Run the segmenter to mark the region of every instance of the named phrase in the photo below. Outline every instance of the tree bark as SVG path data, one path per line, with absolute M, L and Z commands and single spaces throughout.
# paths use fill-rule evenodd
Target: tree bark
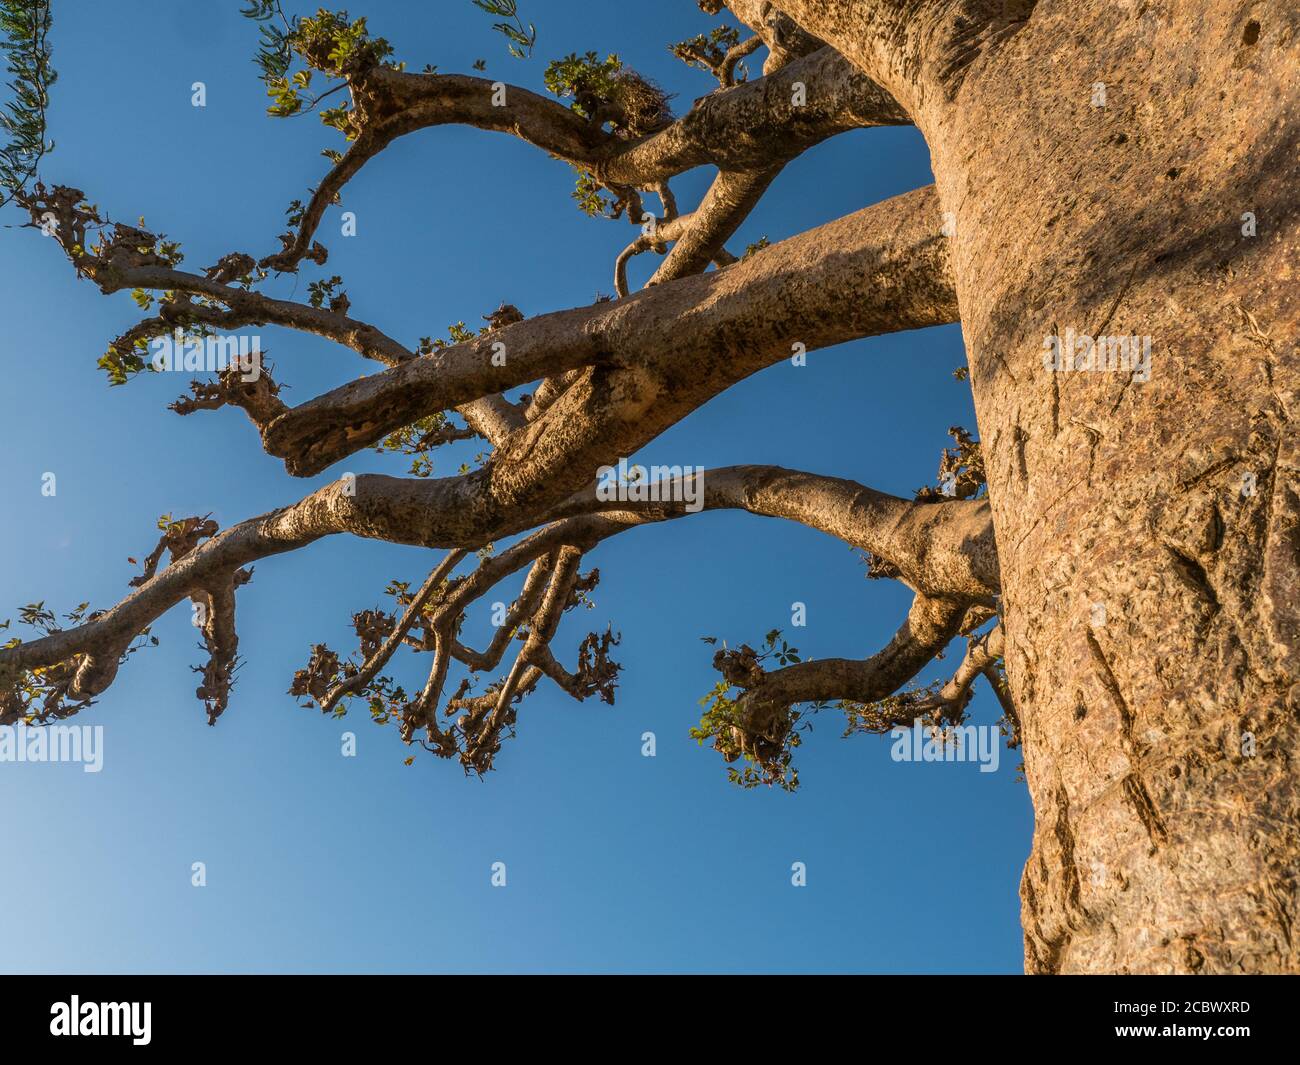
M 1000 30 L 994 46 L 934 66 L 945 78 L 920 95 L 942 206 L 955 220 L 953 263 L 999 547 L 1010 685 L 1022 718 L 1024 760 L 1037 823 L 1021 889 L 1027 972 L 1293 972 L 1300 969 L 1300 729 L 1300 531 L 1297 207 L 1298 14 L 1294 4 L 1216 0 L 1112 3 L 1039 2 L 1023 25 Z M 1048 370 L 1045 339 L 1075 335 L 1150 337 L 1150 373 Z

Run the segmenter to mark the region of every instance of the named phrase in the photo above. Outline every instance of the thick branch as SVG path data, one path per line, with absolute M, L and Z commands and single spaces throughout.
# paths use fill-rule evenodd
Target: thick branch
M 795 664 L 763 675 L 761 681 L 747 691 L 747 700 L 755 705 L 770 704 L 774 707 L 786 708 L 797 703 L 846 699 L 861 703 L 871 703 L 884 699 L 909 681 L 957 635 L 965 613 L 965 606 L 959 602 L 929 599 L 918 595 L 914 600 L 907 619 L 886 647 L 866 660 L 822 659 Z
M 493 81 L 460 75 L 419 75 L 379 67 L 369 71 L 354 89 L 358 111 L 364 116 L 365 130 L 315 190 L 292 242 L 280 253 L 263 260 L 262 265 L 292 271 L 306 254 L 325 210 L 360 169 L 398 137 L 423 129 L 448 124 L 463 124 L 514 135 L 590 172 L 607 185 L 646 187 L 703 164 L 731 170 L 756 170 L 792 159 L 821 140 L 856 127 L 907 123 L 905 113 L 892 99 L 830 48 L 799 60 L 772 76 L 706 96 L 693 110 L 662 131 L 631 142 L 605 132 L 556 101 L 514 86 L 505 87 L 505 106 L 494 106 Z M 806 104 L 795 105 L 794 83 L 806 85 Z
M 255 560 L 305 546 L 326 535 L 340 532 L 427 547 L 472 546 L 464 500 L 447 481 L 400 480 L 375 474 L 324 487 L 295 505 L 244 522 L 219 533 L 149 579 L 118 604 L 84 624 L 0 652 L 0 674 L 48 666 L 85 654 L 71 696 L 86 699 L 106 689 L 115 675 L 117 658 L 134 637 L 173 605 L 194 594 L 233 585 L 241 567 Z M 887 557 L 914 587 L 936 591 L 964 604 L 989 598 L 995 577 L 987 506 L 982 502 L 908 503 L 845 481 L 765 467 L 736 467 L 706 475 L 705 509 L 733 508 L 801 521 Z M 605 538 L 640 525 L 678 518 L 692 512 L 681 505 L 622 505 L 618 511 L 561 518 L 484 563 L 456 588 L 454 599 L 442 605 L 451 617 L 501 579 L 560 546 L 589 550 Z M 565 508 L 579 510 L 580 502 L 571 500 Z
M 718 174 L 697 210 L 691 216 L 690 224 L 650 280 L 649 284 L 658 284 L 701 272 L 724 251 L 725 243 L 743 223 L 780 171 L 780 165 L 753 171 L 724 171 Z
M 852 481 L 771 466 L 733 466 L 642 486 L 646 502 L 599 501 L 593 489 L 578 494 L 547 517 L 558 518 L 584 513 L 619 513 L 623 521 L 656 522 L 685 516 L 693 504 L 703 510 L 740 509 L 756 515 L 786 519 L 814 528 L 893 564 L 901 581 L 925 596 L 990 604 L 1001 586 L 989 507 L 986 500 L 954 500 L 938 503 L 922 503 L 882 493 Z
M 970 65 L 989 47 L 1021 27 L 1035 8 L 1033 0 L 806 0 L 779 0 L 778 7 L 806 30 L 824 40 L 891 94 L 924 129 L 932 124 L 925 111 L 953 100 Z
M 512 437 L 489 475 L 495 484 L 541 484 L 538 473 L 562 466 L 570 471 L 564 494 L 578 489 L 597 466 L 628 453 L 719 392 L 761 368 L 789 357 L 798 343 L 809 351 L 855 338 L 956 321 L 957 306 L 932 186 L 883 202 L 769 248 L 726 269 L 665 284 L 617 302 L 539 316 L 340 387 L 281 415 L 263 435 L 267 452 L 284 458 L 290 473 L 309 476 L 420 417 L 570 369 L 594 365 L 536 420 Z M 505 365 L 493 365 L 492 344 L 504 344 Z
M 768 76 L 798 58 L 825 47 L 825 43 L 802 29 L 789 17 L 773 7 L 771 0 L 728 0 L 726 6 L 736 18 L 756 32 L 767 46 L 769 54 L 762 71 Z

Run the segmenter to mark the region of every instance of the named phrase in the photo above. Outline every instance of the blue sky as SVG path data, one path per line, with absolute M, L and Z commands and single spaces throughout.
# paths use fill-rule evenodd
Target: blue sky
M 0 954 L 2 971 L 352 972 L 721 971 L 1020 972 L 1022 955 L 1017 888 L 1033 822 L 1015 751 L 991 774 L 964 763 L 893 763 L 885 738 L 841 738 L 843 716 L 825 710 L 799 753 L 801 791 L 737 790 L 715 754 L 686 735 L 716 678 L 702 634 L 751 643 L 778 627 L 808 656 L 866 656 L 884 644 L 905 614 L 909 592 L 892 582 L 868 582 L 855 552 L 818 532 L 768 519 L 712 512 L 615 537 L 585 559 L 602 570 L 594 611 L 568 614 L 555 648 L 570 662 L 582 635 L 609 622 L 623 634 L 618 704 L 577 703 L 547 682 L 521 706 L 518 730 L 485 780 L 465 778 L 458 765 L 411 753 L 359 708 L 340 722 L 299 707 L 284 691 L 316 641 L 351 651 L 350 614 L 380 604 L 390 578 L 419 582 L 434 560 L 429 552 L 338 537 L 260 564 L 238 602 L 243 667 L 230 709 L 212 729 L 193 693 L 202 656 L 186 609 L 176 608 L 154 627 L 162 645 L 134 656 L 110 692 L 78 720 L 104 726 L 104 767 L 0 764 L 1 866 L 11 902 Z M 137 316 L 127 294 L 104 298 L 11 209 L 0 218 L 0 351 L 4 357 L 0 618 L 37 599 L 60 611 L 119 600 L 162 515 L 212 514 L 223 526 L 297 499 L 339 472 L 296 481 L 263 452 L 242 413 L 226 410 L 180 418 L 166 409 L 185 378 L 158 373 L 110 390 L 94 361 Z M 127 0 L 108 5 L 55 2 L 55 90 L 46 180 L 77 186 L 111 215 L 178 238 L 195 269 L 231 251 L 271 252 L 287 207 L 326 171 L 319 150 L 343 145 L 313 117 L 272 121 L 251 60 L 257 34 L 235 1 L 163 5 Z M 593 302 L 632 228 L 577 212 L 569 167 L 509 137 L 447 126 L 403 138 L 345 189 L 343 207 L 357 213 L 357 237 L 339 238 L 337 207 L 320 231 L 359 317 L 410 343 L 511 301 L 529 315 Z M 771 463 L 846 477 L 904 496 L 931 480 L 949 425 L 974 426 L 957 326 L 849 343 L 746 380 L 649 445 L 640 458 L 662 464 Z M 469 0 L 353 3 L 411 66 L 461 72 L 485 57 L 488 75 L 539 90 L 545 61 L 575 51 L 611 51 L 676 94 L 678 111 L 711 88 L 708 74 L 682 67 L 665 46 L 715 24 L 687 0 L 656 6 L 656 17 L 596 17 L 580 2 L 520 0 L 539 32 L 535 58 L 520 63 Z M 786 169 L 730 246 L 785 237 L 929 181 L 927 149 L 913 129 L 858 131 L 818 146 Z M 261 337 L 293 404 L 371 369 L 342 347 L 267 327 Z M 699 170 L 673 182 L 683 208 L 695 204 L 711 175 Z M 404 473 L 403 459 L 360 454 L 346 468 Z M 487 642 L 490 604 L 477 604 L 465 626 L 474 643 Z M 1000 714 L 981 686 L 971 720 L 991 725 Z M 269 290 L 304 298 L 313 267 Z M 396 669 L 408 686 L 422 684 L 424 662 L 406 658 Z M 437 460 L 444 475 L 476 450 L 468 445 Z M 792 602 L 807 603 L 808 627 L 789 629 Z M 340 735 L 356 732 L 358 756 L 342 758 Z M 192 82 L 207 84 L 207 107 L 191 106 Z M 489 884 L 495 861 L 507 863 L 507 887 Z M 194 861 L 206 863 L 207 887 L 190 886 Z M 807 887 L 791 886 L 794 861 L 807 863 Z M 657 757 L 641 756 L 644 731 L 656 732 Z M 57 474 L 57 496 L 40 494 L 44 472 Z M 655 265 L 643 256 L 633 282 Z

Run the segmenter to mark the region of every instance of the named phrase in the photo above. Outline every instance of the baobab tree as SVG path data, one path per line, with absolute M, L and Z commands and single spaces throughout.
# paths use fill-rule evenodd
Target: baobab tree
M 547 68 L 548 97 L 490 78 L 407 69 L 386 40 L 343 12 L 288 18 L 273 0 L 253 0 L 273 115 L 319 112 L 346 140 L 271 252 L 234 250 L 203 271 L 184 270 L 178 243 L 101 215 L 89 191 L 31 180 L 39 137 L 5 174 L 18 204 L 101 293 L 134 292 L 145 316 L 110 345 L 100 365 L 118 383 L 148 369 L 166 343 L 177 358 L 246 327 L 271 324 L 335 340 L 372 364 L 365 376 L 292 407 L 281 400 L 279 371 L 236 363 L 174 404 L 178 414 L 238 406 L 291 476 L 340 475 L 296 503 L 221 530 L 203 516 L 168 521 L 126 599 L 62 627 L 40 611 L 27 617 L 46 634 L 0 650 L 0 720 L 44 722 L 74 714 L 106 690 L 154 620 L 188 601 L 210 652 L 198 692 L 213 723 L 227 707 L 238 650 L 235 603 L 252 563 L 340 533 L 445 551 L 420 588 L 396 587 L 397 610 L 357 613 L 355 655 L 318 645 L 292 680 L 292 692 L 331 713 L 359 698 L 406 740 L 480 773 L 490 768 L 528 693 L 550 681 L 578 699 L 614 699 L 616 633 L 591 633 L 573 659 L 551 647 L 561 616 L 595 585 L 583 562 L 621 531 L 721 507 L 803 523 L 866 552 L 872 576 L 903 582 L 915 596 L 892 641 L 869 658 L 792 661 L 779 640 L 715 652 L 721 680 L 700 726 L 743 783 L 791 783 L 799 715 L 837 703 L 858 729 L 881 732 L 919 720 L 938 731 L 961 725 L 974 683 L 991 683 L 1022 756 L 1037 823 L 1020 890 L 1028 972 L 1271 972 L 1300 970 L 1300 681 L 1297 221 L 1300 9 L 1277 0 L 1068 3 L 1057 0 L 700 0 L 705 12 L 736 20 L 675 49 L 719 82 L 676 117 L 658 87 L 612 58 L 573 54 Z M 454 123 L 518 137 L 575 169 L 580 205 L 638 227 L 613 267 L 615 298 L 531 318 L 503 303 L 474 330 L 408 347 L 351 311 L 318 230 L 349 180 L 397 139 Z M 796 354 L 853 339 L 960 321 L 979 426 L 943 456 L 940 487 L 907 500 L 814 472 L 752 465 L 615 483 L 609 469 L 736 382 Z M 785 163 L 848 129 L 911 123 L 927 140 L 936 182 L 739 258 L 726 246 Z M 519 572 L 524 586 L 483 651 L 459 639 L 467 607 Z M 454 477 L 421 476 L 435 447 L 481 438 L 484 463 Z M 414 456 L 412 476 L 349 475 L 347 457 L 375 445 Z M 518 53 L 532 50 L 536 36 L 509 0 L 483 0 Z M 384 672 L 400 648 L 427 655 L 428 682 L 408 693 Z M 717 171 L 700 203 L 679 210 L 670 182 L 697 166 Z M 259 291 L 270 275 L 318 270 L 304 303 Z M 917 688 L 912 679 L 956 639 L 966 648 L 946 682 Z M 648 286 L 630 291 L 627 262 L 647 252 L 663 256 Z

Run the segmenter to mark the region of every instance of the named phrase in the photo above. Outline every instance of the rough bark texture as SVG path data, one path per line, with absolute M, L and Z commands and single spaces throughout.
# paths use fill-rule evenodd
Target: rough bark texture
M 1300 655 L 1297 302 L 1297 9 L 1291 4 L 1167 0 L 1083 5 L 1048 1 L 1011 8 L 992 4 L 795 3 L 781 5 L 851 58 L 905 104 L 930 142 L 942 207 L 956 220 L 953 265 L 987 468 L 1002 577 L 1007 670 L 1022 721 L 1025 765 L 1038 822 L 1021 889 L 1028 972 L 1274 972 L 1300 969 L 1300 811 L 1297 666 Z M 1115 372 L 1052 372 L 1044 367 L 1044 339 L 1071 329 L 1086 336 L 1133 335 L 1152 338 L 1150 381 Z M 1258 221 L 1255 236 L 1242 231 L 1247 211 Z
M 1262 972 L 1300 969 L 1300 753 L 1296 723 L 1300 706 L 1300 485 L 1297 263 L 1296 7 L 1284 4 L 1196 3 L 1039 4 L 1028 27 L 969 73 L 943 125 L 936 161 L 942 200 L 957 216 L 956 275 L 1001 555 L 1010 678 L 1022 718 L 1025 760 L 1038 823 L 1021 890 L 1028 971 Z M 1151 336 L 1152 374 L 1145 384 L 1120 373 L 1051 373 L 1043 368 L 1044 338 L 1068 325 L 1087 335 Z M 1258 236 L 1242 235 L 1243 213 L 1259 218 Z M 1106 106 L 1090 106 L 1095 82 L 1106 83 Z
M 1300 485 L 1297 263 L 1297 10 L 1292 4 L 1196 2 L 1037 5 L 1024 28 L 966 70 L 952 102 L 936 108 L 931 138 L 942 205 L 956 215 L 954 265 L 999 543 L 1010 685 L 1022 715 L 1025 764 L 1038 822 L 1021 889 L 1029 972 L 1268 972 L 1300 969 L 1300 752 L 1296 721 L 1300 708 Z M 1082 334 L 1151 336 L 1151 380 L 1104 372 L 1053 373 L 1043 368 L 1044 339 L 1069 327 Z M 1256 237 L 1241 232 L 1246 211 L 1259 219 Z M 1105 106 L 1093 106 L 1094 83 L 1105 83 Z

